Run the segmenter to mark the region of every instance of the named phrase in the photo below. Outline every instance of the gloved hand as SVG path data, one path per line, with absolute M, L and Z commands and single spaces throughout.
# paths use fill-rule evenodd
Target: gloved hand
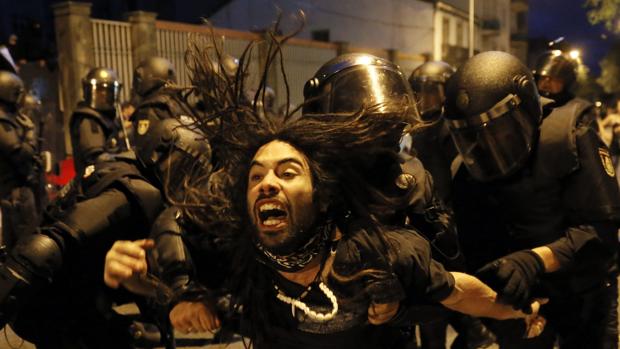
M 521 250 L 505 256 L 487 264 L 477 271 L 476 276 L 479 278 L 493 289 L 498 292 L 498 302 L 511 305 L 517 310 L 521 310 L 528 314 L 531 313 L 530 304 L 531 297 L 530 296 L 531 290 L 545 270 L 543 260 L 534 252 L 530 250 Z

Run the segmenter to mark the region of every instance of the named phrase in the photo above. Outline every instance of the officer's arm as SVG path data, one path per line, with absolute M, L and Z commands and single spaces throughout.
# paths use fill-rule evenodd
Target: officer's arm
M 462 270 L 464 263 L 464 259 L 461 253 L 456 226 L 453 213 L 449 206 L 445 204 L 437 194 L 434 179 L 417 158 L 409 158 L 403 166 L 403 172 L 413 175 L 415 186 L 409 201 L 409 206 L 406 212 L 409 219 L 409 223 L 425 236 L 430 243 L 436 258 L 443 263 L 449 270 Z
M 599 261 L 610 258 L 615 252 L 618 243 L 617 235 L 620 219 L 620 194 L 613 164 L 608 149 L 594 131 L 588 127 L 581 127 L 576 130 L 576 140 L 579 159 L 579 168 L 568 176 L 564 183 L 564 195 L 563 200 L 571 225 L 567 228 L 563 237 L 545 246 L 534 250 L 543 260 L 547 273 L 578 263 L 586 263 Z
M 32 174 L 32 169 L 35 164 L 35 159 L 36 153 L 34 148 L 26 142 L 22 142 L 18 136 L 17 131 L 10 123 L 4 121 L 0 121 L 0 152 L 5 155 L 19 173 L 25 176 Z
M 175 298 L 183 299 L 187 296 L 186 292 L 190 292 L 192 281 L 195 275 L 194 265 L 190 254 L 183 238 L 183 229 L 178 221 L 181 216 L 181 210 L 176 207 L 169 207 L 159 214 L 152 228 L 150 237 L 155 243 L 155 249 L 157 258 L 152 260 L 151 263 L 155 273 L 168 285 L 172 288 L 175 293 Z
M 117 239 L 116 231 L 110 228 L 131 217 L 131 206 L 124 193 L 115 189 L 111 189 L 94 198 L 78 203 L 69 210 L 64 218 L 47 227 L 41 228 L 39 233 L 33 234 L 19 241 L 5 261 L 0 261 L 0 327 L 32 296 L 37 294 L 36 290 L 51 282 L 59 271 L 85 246 L 95 243 L 112 245 L 113 241 Z
M 511 305 L 502 304 L 497 302 L 497 293 L 485 284 L 475 277 L 467 274 L 456 272 L 450 272 L 455 281 L 452 293 L 445 299 L 439 302 L 444 306 L 452 310 L 478 317 L 488 317 L 502 320 L 507 319 L 520 318 L 524 318 L 528 315 L 519 310 L 515 310 Z M 534 316 L 537 313 L 541 305 L 537 300 L 531 303 Z

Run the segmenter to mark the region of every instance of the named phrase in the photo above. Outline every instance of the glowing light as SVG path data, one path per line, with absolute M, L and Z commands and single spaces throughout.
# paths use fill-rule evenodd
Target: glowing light
M 372 63 L 373 59 L 373 57 L 372 56 L 364 55 L 357 58 L 357 62 L 355 63 L 362 65 L 368 65 Z
M 552 50 L 551 52 L 553 56 L 560 56 L 562 53 L 562 51 L 560 50 Z
M 580 56 L 581 54 L 579 50 L 571 50 L 569 53 L 569 57 L 572 59 L 576 60 L 581 57 Z
M 383 94 L 383 90 L 381 86 L 381 82 L 382 82 L 380 78 L 379 73 L 375 67 L 367 69 L 369 81 L 370 86 L 368 87 L 375 92 L 371 94 L 375 97 L 375 101 L 379 110 L 383 112 L 385 107 L 383 104 L 386 99 L 385 95 Z

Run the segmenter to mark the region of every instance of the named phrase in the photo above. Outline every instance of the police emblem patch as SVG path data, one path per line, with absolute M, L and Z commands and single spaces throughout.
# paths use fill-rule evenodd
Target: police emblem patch
M 94 165 L 90 165 L 85 168 L 83 178 L 87 178 L 95 171 L 95 167 Z
M 598 148 L 599 155 L 604 168 L 606 173 L 611 177 L 615 177 L 615 171 L 613 163 L 608 149 L 604 148 Z
M 148 120 L 139 120 L 138 123 L 137 132 L 139 135 L 143 135 L 147 132 L 150 125 L 150 121 Z

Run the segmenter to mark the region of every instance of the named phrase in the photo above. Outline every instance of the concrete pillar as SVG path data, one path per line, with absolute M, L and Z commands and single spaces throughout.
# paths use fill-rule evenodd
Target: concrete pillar
M 336 52 L 338 56 L 344 54 L 349 53 L 350 49 L 350 44 L 349 42 L 339 41 L 337 42 L 335 42 L 337 46 L 337 52 Z
M 81 80 L 94 63 L 94 50 L 92 25 L 90 20 L 91 4 L 78 2 L 63 2 L 53 5 L 56 39 L 58 54 L 61 102 L 60 106 L 63 113 L 63 124 L 65 132 L 65 148 L 67 153 L 71 154 L 71 143 L 68 124 L 70 116 L 76 105 L 82 99 Z
M 157 55 L 156 29 L 156 25 L 155 25 L 157 13 L 141 11 L 134 11 L 126 14 L 127 21 L 131 24 L 132 57 L 134 67 L 138 65 L 144 59 Z
M 397 53 L 400 52 L 396 49 L 387 49 L 387 59 L 395 64 L 399 65 L 398 58 L 399 54 Z

